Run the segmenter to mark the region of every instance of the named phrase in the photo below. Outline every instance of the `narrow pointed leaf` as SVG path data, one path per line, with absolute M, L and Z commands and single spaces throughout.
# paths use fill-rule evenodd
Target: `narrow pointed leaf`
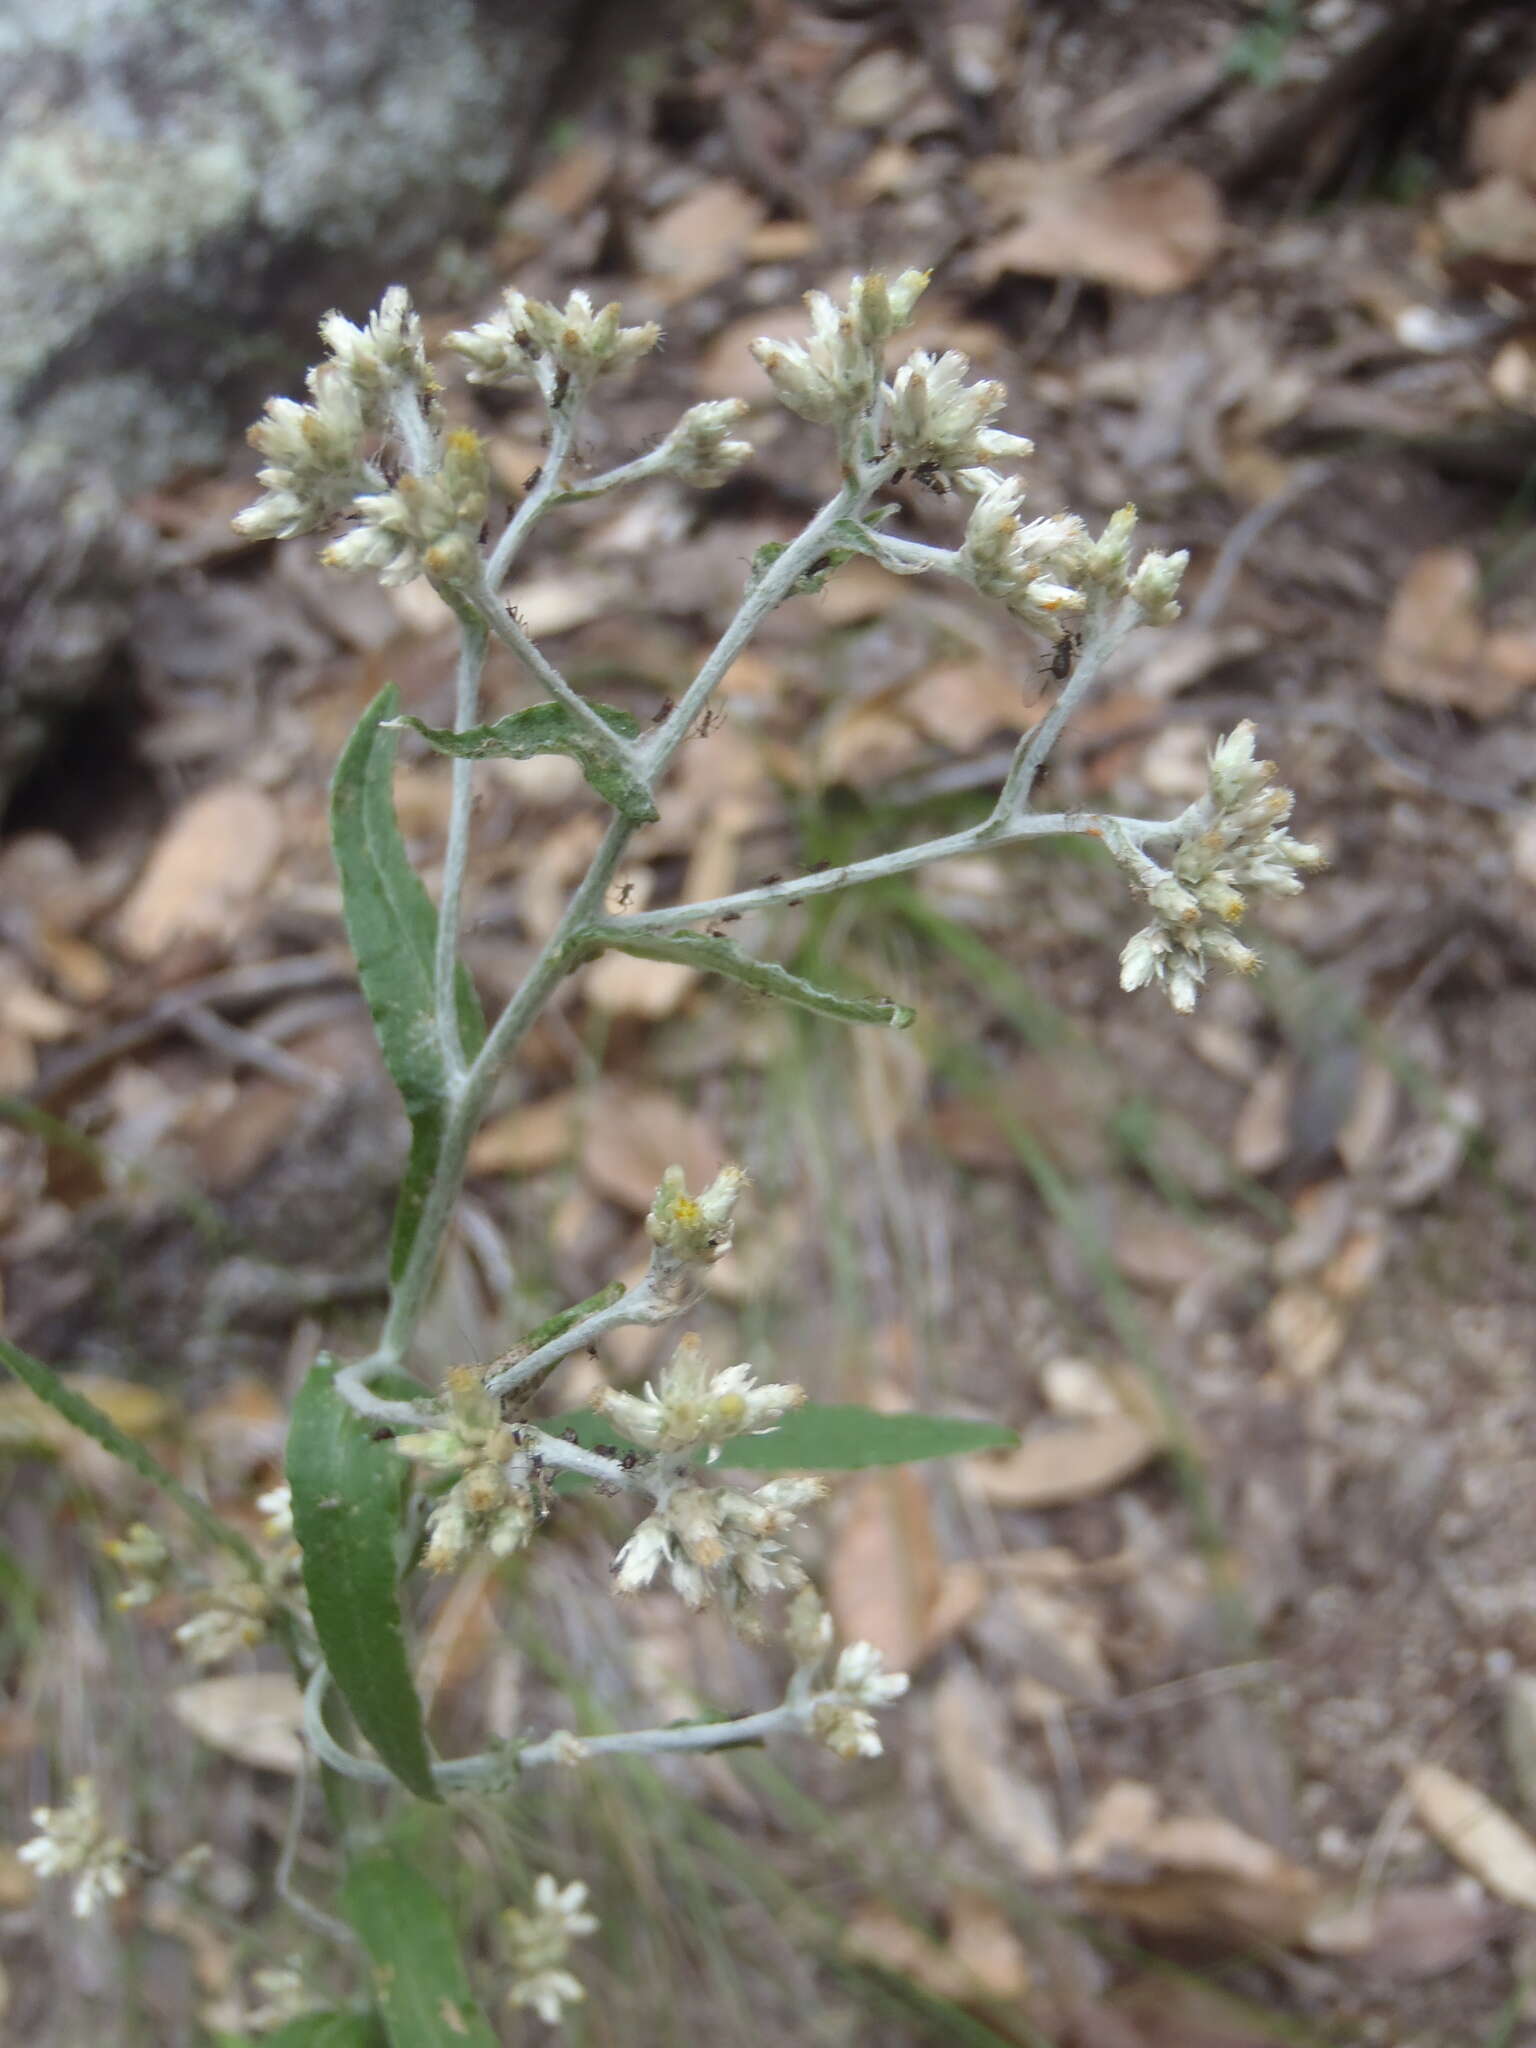
M 361 1938 L 373 1966 L 374 1994 L 392 2048 L 497 2048 L 496 2039 L 473 1996 L 449 1912 L 436 1891 L 410 1862 L 382 1853 L 355 1863 L 342 1888 L 342 1908 Z
M 379 2022 L 373 2015 L 342 2011 L 307 2013 L 274 2032 L 262 2035 L 258 2048 L 386 2048 L 386 2039 Z
M 562 753 L 576 760 L 589 784 L 626 819 L 637 824 L 653 820 L 658 814 L 649 790 L 561 702 L 543 702 L 493 722 L 459 731 L 432 727 L 410 715 L 395 721 L 418 732 L 436 751 L 456 758 L 476 760 L 491 758 L 525 759 L 543 753 Z M 641 728 L 633 715 L 619 708 L 593 702 L 590 708 L 623 742 L 634 738 Z
M 181 1509 L 209 1541 L 225 1549 L 254 1571 L 260 1573 L 263 1561 L 247 1539 L 219 1518 L 207 1503 L 189 1491 L 137 1441 L 125 1433 L 104 1412 L 43 1363 L 0 1336 L 0 1361 L 37 1396 L 77 1429 L 94 1440 L 155 1487 Z
M 629 932 L 619 925 L 604 924 L 578 936 L 574 946 L 602 947 L 644 958 L 678 963 L 723 976 L 766 995 L 844 1022 L 876 1024 L 899 1030 L 910 1026 L 916 1014 L 910 1007 L 887 1000 L 854 998 L 825 990 L 777 964 L 757 959 L 723 936 L 688 931 L 660 932 L 648 930 Z
M 719 1464 L 722 1468 L 764 1471 L 850 1470 L 907 1463 L 1017 1446 L 1017 1433 L 999 1425 L 969 1419 L 886 1413 L 855 1404 L 805 1404 L 787 1415 L 772 1431 L 731 1439 L 722 1448 Z M 570 1429 L 585 1448 L 611 1443 L 622 1453 L 634 1448 L 601 1417 L 587 1411 L 574 1411 L 541 1425 L 554 1435 Z
M 400 1091 L 413 1130 L 410 1161 L 395 1220 L 391 1249 L 392 1277 L 398 1278 L 409 1254 L 426 1189 L 436 1169 L 447 1073 L 437 1030 L 434 983 L 437 912 L 409 860 L 398 827 L 393 803 L 394 728 L 389 722 L 399 703 L 394 685 L 387 685 L 364 712 L 338 763 L 332 786 L 331 829 L 347 931 L 387 1068 Z M 471 983 L 461 966 L 456 987 L 459 1031 L 466 1053 L 472 1057 L 484 1040 L 484 1020 Z
M 398 1562 L 402 1506 L 409 1475 L 407 1463 L 387 1442 L 374 1442 L 375 1427 L 334 1392 L 334 1361 L 322 1357 L 310 1371 L 295 1404 L 287 1445 L 286 1468 L 310 1609 L 325 1661 L 359 1728 L 383 1762 L 405 1786 L 424 1799 L 436 1799 L 420 1704 L 410 1671 L 398 1590 Z M 413 1381 L 379 1388 L 407 1398 L 421 1391 Z

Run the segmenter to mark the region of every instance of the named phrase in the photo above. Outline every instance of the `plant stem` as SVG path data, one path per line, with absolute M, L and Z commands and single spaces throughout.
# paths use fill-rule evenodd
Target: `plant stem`
M 437 927 L 434 972 L 437 1028 L 451 1082 L 460 1083 L 466 1066 L 456 998 L 460 901 L 468 851 L 473 792 L 473 761 L 456 758 L 452 763 L 451 799 Z M 489 642 L 483 625 L 461 618 L 461 637 L 455 688 L 455 731 L 463 732 L 477 723 L 479 688 Z
M 577 407 L 573 404 L 551 410 L 551 443 L 537 482 L 524 498 L 487 560 L 486 577 L 492 591 L 498 590 L 530 530 L 560 494 L 562 473 L 569 453 L 577 421 Z
M 1070 717 L 1092 688 L 1108 658 L 1140 621 L 1136 606 L 1124 600 L 1117 609 L 1094 622 L 1087 633 L 1070 676 L 1047 715 L 1020 742 L 990 822 L 1001 831 L 1017 820 L 1028 800 L 1036 778 Z

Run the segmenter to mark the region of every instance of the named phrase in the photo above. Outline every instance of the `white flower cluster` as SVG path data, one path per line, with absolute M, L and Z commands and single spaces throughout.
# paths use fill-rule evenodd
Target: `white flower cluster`
M 754 453 L 752 443 L 732 437 L 732 430 L 750 409 L 739 398 L 703 402 L 688 409 L 668 435 L 653 459 L 654 468 L 696 488 L 712 488 L 722 483 Z
M 439 468 L 432 475 L 403 474 L 394 487 L 356 496 L 352 507 L 359 524 L 323 552 L 322 561 L 341 570 L 374 572 L 383 586 L 404 585 L 424 573 L 441 582 L 460 583 L 473 579 L 480 563 L 479 538 L 489 505 L 489 468 L 483 444 L 473 431 L 461 428 L 447 435 Z
M 279 397 L 268 400 L 264 416 L 249 429 L 248 440 L 266 460 L 257 476 L 264 495 L 232 521 L 236 531 L 250 540 L 289 538 L 327 526 L 348 509 L 357 495 L 382 489 L 385 479 L 380 469 L 360 453 L 367 426 L 362 400 L 345 373 L 330 362 L 309 371 L 310 404 Z
M 1254 758 L 1255 727 L 1246 719 L 1212 750 L 1208 790 L 1178 821 L 1176 847 L 1167 869 L 1159 866 L 1137 846 L 1107 842 L 1148 899 L 1155 920 L 1132 936 L 1121 954 L 1121 985 L 1131 991 L 1153 981 L 1163 988 L 1176 1011 L 1192 1011 L 1210 959 L 1246 974 L 1255 971 L 1259 959 L 1230 929 L 1246 912 L 1244 890 L 1290 896 L 1302 888 L 1300 874 L 1325 865 L 1322 852 L 1283 829 L 1295 802 L 1291 792 L 1275 783 L 1275 764 Z
M 690 1608 L 701 1609 L 715 1591 L 732 1613 L 777 1589 L 793 1589 L 805 1584 L 805 1570 L 784 1540 L 801 1512 L 825 1494 L 823 1482 L 809 1478 L 771 1479 L 754 1492 L 702 1484 L 695 1478 L 679 1475 L 662 1483 L 653 1509 L 618 1552 L 613 1567 L 618 1591 L 629 1594 L 647 1586 L 664 1565 L 674 1588 Z
M 885 1672 L 881 1653 L 867 1641 L 847 1645 L 839 1655 L 828 1687 L 811 1690 L 833 1644 L 833 1624 L 815 1590 L 806 1586 L 791 1603 L 786 1636 L 797 1667 L 797 1689 L 806 1695 L 806 1720 L 811 1732 L 837 1754 L 848 1759 L 879 1756 L 883 1747 L 873 1713 L 904 1695 L 911 1685 L 907 1673 Z
M 601 374 L 626 368 L 657 345 L 661 331 L 654 321 L 624 328 L 618 303 L 610 303 L 595 313 L 588 293 L 573 290 L 564 307 L 531 299 L 510 288 L 495 316 L 470 328 L 449 333 L 444 344 L 469 362 L 469 382 L 494 388 L 522 381 L 534 381 L 552 405 L 561 403 L 570 387 L 583 388 Z
M 531 1911 L 508 1908 L 501 1919 L 514 1977 L 506 1997 L 513 2008 L 531 2008 L 547 2025 L 559 2024 L 566 2006 L 582 2001 L 585 1990 L 566 1966 L 571 1942 L 596 1931 L 599 1922 L 586 1908 L 587 1886 L 576 1881 L 560 1888 L 553 1876 L 544 1872 L 535 1881 Z
M 203 1603 L 197 1612 L 173 1630 L 174 1641 L 192 1663 L 206 1668 L 264 1640 L 279 1603 L 264 1581 L 242 1574 L 231 1559 L 228 1569 L 201 1597 Z M 297 1570 L 297 1552 L 292 1563 Z
M 73 1876 L 71 1904 L 75 1917 L 88 1918 L 102 1902 L 124 1896 L 132 1856 L 125 1838 L 106 1832 L 94 1780 L 84 1776 L 75 1779 L 69 1804 L 59 1808 L 39 1807 L 31 1815 L 39 1833 L 19 1849 L 20 1859 L 32 1865 L 41 1877 Z
M 812 322 L 811 336 L 805 345 L 763 337 L 751 343 L 752 353 L 768 375 L 781 404 L 814 423 L 848 422 L 871 406 L 880 387 L 883 342 L 910 323 L 915 306 L 928 282 L 929 273 L 909 269 L 890 283 L 880 273 L 853 278 L 847 307 L 840 307 L 824 293 L 815 290 L 805 295 Z
M 697 1197 L 688 1195 L 683 1167 L 673 1165 L 666 1168 L 646 1220 L 647 1235 L 658 1249 L 685 1264 L 712 1264 L 729 1250 L 732 1239 L 732 1219 L 735 1206 L 749 1179 L 743 1168 L 732 1164 L 724 1167 Z
M 637 1446 L 667 1455 L 708 1445 L 711 1460 L 718 1456 L 720 1446 L 732 1437 L 769 1431 L 806 1398 L 803 1387 L 793 1384 L 756 1384 L 751 1365 L 743 1363 L 714 1372 L 697 1336 L 685 1336 L 654 1384 L 648 1383 L 640 1396 L 608 1388 L 598 1395 L 592 1405 Z
M 122 1537 L 107 1540 L 101 1545 L 102 1552 L 125 1576 L 125 1582 L 113 1603 L 119 1611 L 127 1611 L 147 1605 L 164 1590 L 171 1563 L 171 1552 L 159 1533 L 143 1522 L 134 1522 Z
M 958 571 L 981 592 L 997 599 L 1029 626 L 1056 639 L 1070 627 L 1074 616 L 1088 611 L 1099 617 L 1122 598 L 1129 597 L 1138 623 L 1154 626 L 1168 625 L 1180 615 L 1176 597 L 1188 559 L 1187 550 L 1172 554 L 1149 551 L 1132 572 L 1129 559 L 1138 516 L 1130 504 L 1114 513 L 1096 540 L 1076 514 L 1062 514 L 1021 522 L 1022 484 L 987 471 L 973 471 L 961 480 L 978 494 L 957 560 Z
M 998 379 L 966 384 L 970 364 L 964 354 L 951 350 L 937 356 L 920 351 L 912 356 L 886 388 L 886 433 L 891 451 L 904 466 L 926 481 L 966 481 L 965 473 L 987 468 L 994 459 L 1023 458 L 1033 452 L 1033 444 L 1026 438 L 996 429 L 990 425 L 1007 400 L 1006 388 Z
M 446 1409 L 440 1427 L 395 1438 L 395 1451 L 432 1469 L 460 1474 L 453 1487 L 434 1504 L 428 1519 L 427 1567 L 437 1573 L 457 1567 L 478 1546 L 500 1559 L 511 1555 L 529 1541 L 540 1514 L 529 1481 L 529 1462 L 517 1430 L 503 1422 L 497 1402 L 486 1391 L 478 1368 L 460 1365 L 446 1376 Z
M 265 417 L 251 428 L 248 439 L 268 461 L 257 474 L 265 495 L 233 521 L 236 531 L 252 539 L 287 538 L 328 525 L 347 510 L 360 495 L 381 490 L 385 481 L 382 471 L 361 453 L 364 436 L 387 428 L 396 396 L 409 393 L 412 402 L 430 402 L 437 389 L 424 350 L 420 322 L 403 287 L 391 287 L 364 328 L 358 328 L 338 312 L 326 314 L 319 327 L 330 357 L 307 374 L 311 404 L 276 397 L 268 402 Z
M 404 286 L 390 287 L 363 329 L 357 327 L 336 310 L 320 322 L 320 332 L 335 365 L 360 400 L 368 426 L 378 429 L 387 423 L 393 398 L 404 389 L 427 401 L 435 397 L 438 388 L 427 358 L 421 324 Z

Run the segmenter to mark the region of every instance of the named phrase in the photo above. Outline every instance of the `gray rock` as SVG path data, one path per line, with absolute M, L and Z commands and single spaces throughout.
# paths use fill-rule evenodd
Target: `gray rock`
M 311 353 L 315 318 L 334 302 L 359 315 L 383 284 L 481 223 L 516 174 L 574 37 L 591 33 L 593 8 L 581 0 L 430 0 L 14 0 L 0 21 L 0 477 L 0 806 L 40 749 L 51 726 L 98 683 L 155 554 L 154 535 L 128 508 L 134 495 L 220 458 L 230 433 L 272 389 L 291 389 Z

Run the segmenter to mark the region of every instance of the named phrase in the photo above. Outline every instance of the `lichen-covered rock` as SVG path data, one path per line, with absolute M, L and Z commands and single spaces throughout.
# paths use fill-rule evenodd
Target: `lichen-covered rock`
M 362 305 L 384 281 L 475 225 L 513 177 L 573 37 L 592 25 L 584 0 L 480 0 L 20 0 L 0 18 L 0 547 L 0 803 L 38 749 L 51 722 L 93 685 L 124 626 L 129 596 L 153 555 L 152 537 L 127 508 L 134 494 L 219 456 L 233 421 L 307 361 L 315 316 L 335 300 Z

